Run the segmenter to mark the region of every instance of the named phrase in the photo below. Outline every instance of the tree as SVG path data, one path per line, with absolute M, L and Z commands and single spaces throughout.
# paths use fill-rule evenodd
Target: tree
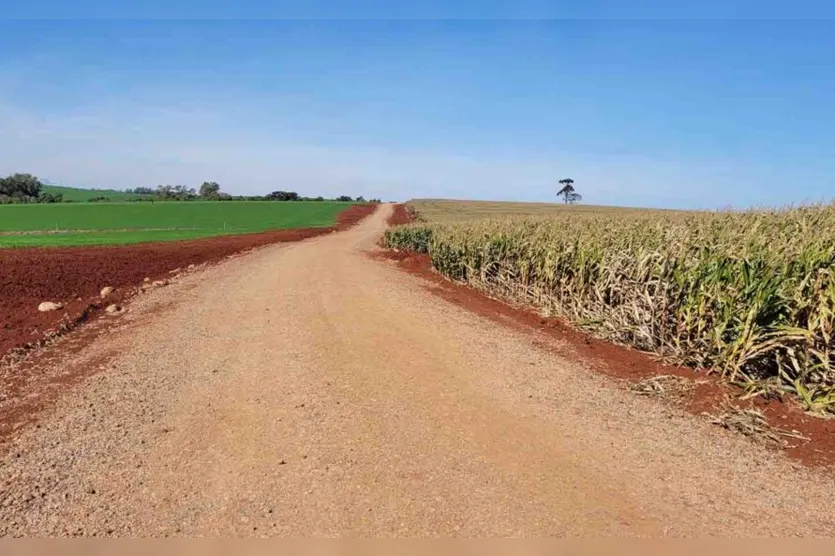
M 37 202 L 42 188 L 42 184 L 36 177 L 29 174 L 23 174 L 17 173 L 0 179 L 0 203 L 18 203 Z
M 336 198 L 336 201 L 343 202 L 352 202 L 353 200 L 353 198 L 349 196 L 343 195 Z
M 574 180 L 570 178 L 565 178 L 558 181 L 562 188 L 557 193 L 557 198 L 562 197 L 566 204 L 575 202 L 583 198 L 575 192 L 574 184 Z
M 274 191 L 264 197 L 266 200 L 277 201 L 295 201 L 299 199 L 298 193 L 294 192 L 282 191 Z
M 46 192 L 41 192 L 37 200 L 38 203 L 59 203 L 63 202 L 63 194 L 60 193 L 54 194 Z
M 161 185 L 157 187 L 155 195 L 162 200 L 172 200 L 185 201 L 190 200 L 196 197 L 196 191 L 192 188 L 182 185 Z
M 220 185 L 216 182 L 203 182 L 199 189 L 199 197 L 206 199 L 218 199 L 220 192 Z
M 196 196 L 196 192 L 194 188 L 190 188 L 186 186 L 182 185 L 175 185 L 174 190 L 175 196 L 177 200 L 188 200 L 192 199 Z

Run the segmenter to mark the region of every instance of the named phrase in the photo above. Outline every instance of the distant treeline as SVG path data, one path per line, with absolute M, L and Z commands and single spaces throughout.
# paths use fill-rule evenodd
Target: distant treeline
M 36 177 L 29 174 L 23 174 L 17 173 L 0 179 L 0 204 L 54 203 L 58 202 L 62 202 L 63 198 L 61 194 L 51 194 L 42 191 L 42 184 Z
M 234 196 L 221 191 L 221 186 L 216 182 L 205 182 L 197 189 L 181 185 L 160 185 L 155 188 L 147 187 L 137 187 L 124 192 L 138 197 L 129 199 L 114 199 L 120 201 L 143 202 L 166 201 L 195 201 L 199 200 L 224 201 L 330 201 L 367 203 L 381 203 L 380 199 L 366 199 L 362 196 L 353 197 L 344 195 L 335 198 L 315 197 L 304 197 L 293 191 L 274 191 L 266 195 L 258 196 Z M 64 199 L 62 194 L 43 191 L 43 184 L 34 175 L 17 173 L 0 179 L 0 204 L 52 203 L 75 202 L 70 199 Z M 91 190 L 91 197 L 86 201 L 93 202 L 108 202 L 112 200 L 105 195 L 94 195 L 95 190 Z
M 138 202 L 159 200 L 164 201 L 181 201 L 202 200 L 225 201 L 237 200 L 256 201 L 330 201 L 368 203 L 381 203 L 380 199 L 366 199 L 362 196 L 353 197 L 345 195 L 334 198 L 326 198 L 322 196 L 314 197 L 304 197 L 293 191 L 274 191 L 266 195 L 256 196 L 234 196 L 221 191 L 220 185 L 216 182 L 204 182 L 199 189 L 192 188 L 182 185 L 159 185 L 156 189 L 149 187 L 138 187 L 126 190 L 126 193 L 144 196 L 133 200 Z

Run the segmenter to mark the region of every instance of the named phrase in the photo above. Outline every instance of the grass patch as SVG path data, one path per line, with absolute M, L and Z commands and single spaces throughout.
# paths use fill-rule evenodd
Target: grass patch
M 132 203 L 90 203 L 7 205 L 0 206 L 0 247 L 56 246 L 136 243 L 154 241 L 170 241 L 232 234 L 253 233 L 277 229 L 329 226 L 335 224 L 337 214 L 348 207 L 350 203 L 324 202 L 250 202 L 246 201 L 210 202 L 184 202 Z

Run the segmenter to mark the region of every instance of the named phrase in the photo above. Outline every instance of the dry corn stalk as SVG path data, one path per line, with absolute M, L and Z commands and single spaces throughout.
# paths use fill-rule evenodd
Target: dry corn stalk
M 634 392 L 640 395 L 676 400 L 682 400 L 689 396 L 695 388 L 693 381 L 683 377 L 675 375 L 661 375 L 659 376 L 651 377 L 630 385 L 629 389 Z
M 450 278 L 476 286 L 492 295 L 525 302 L 544 313 L 560 316 L 605 339 L 656 353 L 668 362 L 715 370 L 733 381 L 751 383 L 772 379 L 812 411 L 835 412 L 835 205 L 820 205 L 764 211 L 696 213 L 566 211 L 547 219 L 514 218 L 452 223 L 425 223 L 390 229 L 385 236 L 388 246 L 428 253 L 436 270 Z
M 788 438 L 804 440 L 810 440 L 796 431 L 788 431 L 774 427 L 768 424 L 762 412 L 755 408 L 742 409 L 726 402 L 721 412 L 715 415 L 707 414 L 712 423 L 740 433 L 760 443 L 778 446 L 785 446 Z

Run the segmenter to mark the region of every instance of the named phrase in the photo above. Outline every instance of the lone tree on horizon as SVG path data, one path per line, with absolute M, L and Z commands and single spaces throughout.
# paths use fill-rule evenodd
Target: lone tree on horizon
M 219 198 L 220 194 L 220 185 L 216 182 L 203 182 L 199 190 L 199 196 L 205 199 L 215 199 Z
M 576 193 L 574 186 L 574 180 L 570 178 L 565 178 L 558 181 L 562 188 L 557 193 L 557 197 L 563 197 L 564 203 L 568 204 L 572 204 L 583 199 L 579 193 Z

